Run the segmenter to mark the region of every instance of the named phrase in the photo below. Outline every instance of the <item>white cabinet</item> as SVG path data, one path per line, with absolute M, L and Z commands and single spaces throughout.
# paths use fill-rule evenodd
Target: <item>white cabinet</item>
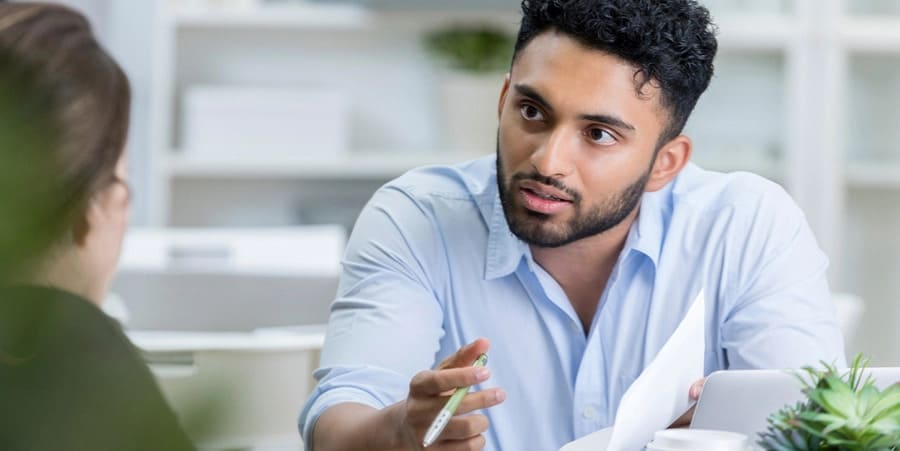
M 152 64 L 148 154 L 139 157 L 148 185 L 145 219 L 149 224 L 184 226 L 275 226 L 329 222 L 350 224 L 375 188 L 412 167 L 432 163 L 450 163 L 490 153 L 495 149 L 453 149 L 444 144 L 438 94 L 439 69 L 420 47 L 422 34 L 440 25 L 461 22 L 489 22 L 516 31 L 519 0 L 453 3 L 374 0 L 354 3 L 279 1 L 257 8 L 228 11 L 203 8 L 185 9 L 157 0 Z M 900 319 L 894 300 L 900 295 L 900 241 L 895 236 L 900 226 L 900 2 L 894 0 L 707 0 L 720 30 L 720 48 L 715 77 L 687 127 L 696 142 L 695 157 L 700 164 L 716 170 L 752 170 L 783 184 L 799 203 L 832 262 L 831 279 L 836 290 L 858 293 L 868 303 L 861 330 L 870 333 L 853 342 L 883 365 L 900 362 L 900 336 L 895 325 Z M 308 150 L 299 155 L 275 156 L 250 149 L 244 157 L 222 156 L 186 149 L 182 125 L 184 92 L 195 85 L 322 86 L 341 92 L 348 100 L 349 119 L 346 154 L 336 156 Z

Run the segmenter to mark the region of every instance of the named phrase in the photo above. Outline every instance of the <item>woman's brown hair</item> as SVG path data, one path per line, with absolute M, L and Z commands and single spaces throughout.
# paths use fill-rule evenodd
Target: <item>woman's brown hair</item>
M 86 209 L 92 197 L 104 188 L 117 181 L 115 170 L 127 140 L 131 94 L 127 77 L 119 66 L 96 40 L 89 23 L 81 13 L 60 5 L 40 3 L 0 3 L 0 52 L 11 58 L 30 76 L 40 99 L 20 99 L 23 104 L 48 102 L 48 122 L 54 130 L 56 145 L 34 149 L 50 153 L 42 157 L 51 161 L 56 170 L 54 184 L 58 184 L 63 197 L 56 202 L 57 213 L 54 220 L 66 223 L 76 242 L 81 242 L 87 232 Z M 38 179 L 35 183 L 50 183 Z

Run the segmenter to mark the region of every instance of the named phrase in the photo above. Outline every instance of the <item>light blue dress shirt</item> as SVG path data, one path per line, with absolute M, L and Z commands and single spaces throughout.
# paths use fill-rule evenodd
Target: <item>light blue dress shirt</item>
M 479 388 L 502 387 L 508 392 L 505 403 L 485 411 L 491 425 L 485 436 L 488 450 L 555 450 L 565 443 L 612 424 L 620 398 L 671 335 L 702 286 L 707 297 L 705 369 L 786 368 L 827 361 L 844 365 L 843 345 L 825 275 L 828 262 L 797 206 L 778 185 L 748 173 L 723 174 L 706 171 L 692 164 L 662 190 L 645 194 L 587 335 L 560 285 L 534 261 L 529 246 L 510 233 L 498 196 L 494 156 L 449 167 L 428 167 L 412 171 L 380 188 L 362 212 L 349 241 L 319 369 L 314 373 L 319 383 L 300 415 L 300 428 L 307 443 L 318 415 L 336 403 L 355 402 L 381 408 L 405 399 L 410 379 L 480 336 L 490 339 L 489 364 L 493 377 Z

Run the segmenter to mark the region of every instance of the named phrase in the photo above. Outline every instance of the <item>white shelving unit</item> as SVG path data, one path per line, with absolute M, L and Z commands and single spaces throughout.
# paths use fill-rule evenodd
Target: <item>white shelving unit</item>
M 411 1 L 383 9 L 325 2 L 282 4 L 241 11 L 173 8 L 167 1 L 155 0 L 152 64 L 149 73 L 149 131 L 143 134 L 150 152 L 137 158 L 149 187 L 144 217 L 149 225 L 219 226 L 250 225 L 279 226 L 338 217 L 348 222 L 379 185 L 418 165 L 459 162 L 478 155 L 442 146 L 442 123 L 435 94 L 440 72 L 420 48 L 421 34 L 445 23 L 490 22 L 514 31 L 517 27 L 519 0 L 456 3 Z M 894 332 L 900 313 L 893 305 L 900 294 L 900 244 L 894 236 L 900 223 L 900 153 L 900 3 L 895 0 L 706 0 L 720 29 L 720 49 L 715 78 L 687 127 L 695 142 L 695 161 L 708 168 L 722 171 L 751 170 L 783 184 L 798 202 L 832 262 L 831 277 L 834 290 L 858 293 L 868 304 L 861 338 L 853 345 L 872 354 L 876 364 L 900 364 L 900 332 Z M 201 158 L 182 148 L 182 95 L 193 84 L 253 84 L 324 83 L 342 88 L 353 101 L 350 148 L 343 156 L 303 155 L 289 157 Z M 344 209 L 339 215 L 325 212 L 329 207 Z
M 897 299 L 900 294 L 900 241 L 896 232 L 900 229 L 900 100 L 900 3 L 892 0 L 841 0 L 834 3 L 829 30 L 824 34 L 833 44 L 828 50 L 829 66 L 827 76 L 834 80 L 834 110 L 826 127 L 832 130 L 829 137 L 840 146 L 838 164 L 842 169 L 842 203 L 835 206 L 835 215 L 843 230 L 840 255 L 844 263 L 840 281 L 848 290 L 857 293 L 868 303 L 860 346 L 883 364 L 900 365 L 900 332 L 896 325 L 900 317 Z
M 281 3 L 252 8 L 228 9 L 179 5 L 157 0 L 156 72 L 152 127 L 152 179 L 162 181 L 151 187 L 148 216 L 152 225 L 206 226 L 233 225 L 241 210 L 261 225 L 291 225 L 311 215 L 296 215 L 313 189 L 337 204 L 352 204 L 357 210 L 379 185 L 417 166 L 456 162 L 480 156 L 475 152 L 449 149 L 441 145 L 433 89 L 437 71 L 418 45 L 424 32 L 439 25 L 468 21 L 493 23 L 513 32 L 517 23 L 516 2 L 500 8 L 454 8 L 437 14 L 432 9 L 402 8 L 374 10 L 355 4 L 313 3 Z M 257 154 L 249 158 L 217 157 L 183 148 L 182 105 L 184 91 L 194 84 L 233 85 L 282 85 L 295 83 L 337 86 L 353 98 L 351 149 L 340 155 L 301 154 L 288 156 Z M 264 200 L 252 206 L 231 205 L 214 196 L 220 191 L 248 201 L 239 191 L 241 184 Z M 237 210 L 229 213 L 197 214 L 213 205 Z M 349 201 L 342 185 L 356 184 L 355 200 Z M 305 190 L 292 196 L 289 191 Z

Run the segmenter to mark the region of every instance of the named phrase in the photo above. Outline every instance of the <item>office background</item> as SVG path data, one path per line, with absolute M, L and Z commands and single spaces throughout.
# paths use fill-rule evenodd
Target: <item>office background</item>
M 423 37 L 428 31 L 455 24 L 491 24 L 511 32 L 516 29 L 517 0 L 445 2 L 417 0 L 298 1 L 284 0 L 66 0 L 90 15 L 104 41 L 126 66 L 136 91 L 130 150 L 135 198 L 134 223 L 139 226 L 242 227 L 335 223 L 348 227 L 374 188 L 416 165 L 460 161 L 493 151 L 490 143 L 448 135 L 446 103 L 441 93 L 452 74 L 423 50 Z M 872 355 L 877 364 L 900 362 L 900 307 L 900 238 L 900 40 L 900 2 L 893 0 L 707 0 L 721 31 L 716 75 L 687 128 L 696 142 L 695 161 L 710 169 L 755 171 L 784 185 L 803 208 L 823 248 L 832 258 L 831 278 L 835 291 L 857 294 L 866 304 L 859 332 L 849 345 Z M 322 106 L 316 112 L 339 123 L 319 131 L 298 147 L 269 141 L 251 146 L 213 146 L 216 130 L 198 120 L 207 112 L 235 114 L 217 100 L 218 88 L 242 88 L 250 99 L 272 87 L 300 88 L 288 93 Z M 264 100 L 246 103 L 244 120 L 267 108 Z
M 512 33 L 517 27 L 518 0 L 127 0 L 58 0 L 87 13 L 104 43 L 128 71 L 134 92 L 129 158 L 134 201 L 133 224 L 107 310 L 122 318 L 160 380 L 166 395 L 183 417 L 198 386 L 229 392 L 227 412 L 217 430 L 190 433 L 209 448 L 297 449 L 296 414 L 313 382 L 308 374 L 315 365 L 345 238 L 359 210 L 379 185 L 418 165 L 461 161 L 493 152 L 494 111 L 502 74 L 460 74 L 425 50 L 424 39 L 431 32 L 457 26 L 487 26 Z M 754 171 L 783 185 L 801 206 L 831 262 L 830 277 L 848 336 L 848 353 L 866 352 L 877 366 L 900 366 L 900 85 L 900 0 L 706 0 L 721 31 L 716 74 L 687 127 L 695 142 L 695 161 L 708 169 Z

